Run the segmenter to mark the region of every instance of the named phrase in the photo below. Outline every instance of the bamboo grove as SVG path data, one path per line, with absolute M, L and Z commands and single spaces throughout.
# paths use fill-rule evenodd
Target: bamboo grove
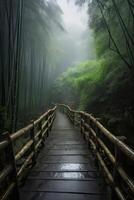
M 70 104 L 74 102 L 76 108 L 88 111 L 94 113 L 102 118 L 103 122 L 107 124 L 110 128 L 119 134 L 122 130 L 124 135 L 128 135 L 133 137 L 131 133 L 134 127 L 134 108 L 133 104 L 134 98 L 133 92 L 134 88 L 134 40 L 133 36 L 134 32 L 134 0 L 73 0 L 74 4 L 82 9 L 83 5 L 87 4 L 88 10 L 88 20 L 87 29 L 82 36 L 84 40 L 77 36 L 77 30 L 75 37 L 72 38 L 70 30 L 66 30 L 63 20 L 63 13 L 58 0 L 1 0 L 0 3 L 0 64 L 0 126 L 1 132 L 8 130 L 12 132 L 22 125 L 22 123 L 27 121 L 44 111 L 52 104 L 56 102 Z M 70 0 L 65 0 L 68 4 L 72 5 Z M 86 48 L 86 53 L 81 50 Z M 91 48 L 93 53 L 91 54 Z
M 49 48 L 51 43 L 52 37 L 54 41 L 54 31 L 57 32 L 62 30 L 61 19 L 61 11 L 59 7 L 55 1 L 33 0 L 0 0 L 0 46 L 0 101 L 0 127 L 2 131 L 7 129 L 12 132 L 16 129 L 18 116 L 19 115 L 22 119 L 30 115 L 36 114 L 49 106 L 48 97 L 49 72 L 51 67 L 52 59 L 51 54 Z

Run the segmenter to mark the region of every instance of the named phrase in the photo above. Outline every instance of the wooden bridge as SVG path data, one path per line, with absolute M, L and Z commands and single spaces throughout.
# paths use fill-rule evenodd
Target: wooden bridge
M 108 200 L 112 199 L 129 200 L 134 200 L 134 173 L 133 169 L 134 165 L 134 152 L 126 143 L 124 137 L 117 137 L 110 133 L 98 120 L 88 113 L 76 111 L 65 105 L 58 105 L 44 114 L 39 118 L 24 128 L 12 134 L 5 133 L 1 135 L 0 142 L 0 199 L 3 200 L 9 199 L 18 200 L 85 200 Z

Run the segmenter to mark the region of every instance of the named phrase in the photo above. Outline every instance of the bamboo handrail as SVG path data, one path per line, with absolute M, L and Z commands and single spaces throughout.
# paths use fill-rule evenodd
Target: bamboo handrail
M 4 140 L 0 142 L 0 150 L 1 150 L 7 147 L 9 143 L 9 141 L 8 140 Z
M 13 183 L 15 182 L 11 183 L 1 198 L 1 200 L 7 200 L 10 195 L 15 187 L 15 183 Z
M 134 197 L 134 181 L 132 177 L 131 178 L 121 164 L 117 159 L 116 155 L 115 155 L 110 151 L 108 146 L 107 145 L 103 140 L 104 137 L 106 137 L 108 141 L 112 144 L 113 144 L 116 149 L 116 151 L 120 151 L 129 161 L 133 163 L 133 167 L 134 165 L 134 152 L 131 148 L 118 138 L 109 131 L 95 118 L 91 115 L 91 114 L 80 111 L 76 111 L 72 109 L 67 105 L 63 104 L 58 104 L 59 107 L 62 107 L 64 111 L 75 126 L 77 126 L 82 130 L 80 131 L 84 134 L 94 150 L 94 154 L 95 154 L 98 161 L 101 166 L 103 171 L 104 171 L 107 178 L 109 180 L 113 187 L 115 192 L 120 200 L 126 200 L 125 196 L 127 192 L 124 193 L 124 187 L 123 189 L 119 183 L 117 188 L 116 183 L 115 181 L 114 183 L 114 176 L 110 173 L 111 167 L 113 166 L 113 174 L 114 174 L 114 170 L 116 170 L 120 176 L 120 177 L 124 182 L 129 189 L 129 191 Z M 103 156 L 107 157 L 112 164 L 112 165 L 112 166 L 110 165 L 110 170 L 108 167 L 106 161 L 103 160 Z M 80 121 L 76 120 L 76 115 L 77 117 L 79 116 Z M 102 154 L 101 156 L 102 152 L 104 152 L 103 155 Z M 98 133 L 95 131 L 99 131 Z
M 31 124 L 25 127 L 26 128 L 21 129 L 16 132 L 11 134 L 10 137 L 12 141 L 14 141 L 21 137 L 21 136 L 25 134 L 33 128 L 33 124 Z
M 6 134 L 4 139 L 1 139 L 0 144 L 0 150 L 4 150 L 8 148 L 10 152 L 9 158 L 14 160 L 12 162 L 13 164 L 5 166 L 1 171 L 0 169 L 0 184 L 2 181 L 6 181 L 5 177 L 10 176 L 13 170 L 16 176 L 16 181 L 14 178 L 15 178 L 13 175 L 13 179 L 15 180 L 15 182 L 11 180 L 10 184 L 1 198 L 2 200 L 6 200 L 15 188 L 17 192 L 18 190 L 18 183 L 16 182 L 20 181 L 24 171 L 29 164 L 30 163 L 33 165 L 36 158 L 36 153 L 39 147 L 44 139 L 45 135 L 45 133 L 50 131 L 55 117 L 55 112 L 57 107 L 56 106 L 52 109 L 50 109 L 36 120 L 31 123 L 25 127 L 11 134 Z M 28 141 L 22 140 L 22 145 L 21 149 L 17 150 L 17 154 L 15 151 L 15 142 L 21 139 L 24 135 L 30 136 L 30 140 L 29 138 Z M 17 162 L 22 158 L 23 158 L 22 163 L 18 170 L 17 169 Z M 19 198 L 18 196 L 17 199 Z
M 64 104 L 58 104 L 59 107 L 63 107 L 65 112 L 74 125 L 80 127 L 81 131 L 86 137 L 89 142 L 100 165 L 107 178 L 111 184 L 113 188 L 119 199 L 123 200 L 127 199 L 125 197 L 126 193 L 124 193 L 124 189 L 120 184 L 116 185 L 115 180 L 114 174 L 111 170 L 118 172 L 121 178 L 129 189 L 132 195 L 134 195 L 134 180 L 128 174 L 121 164 L 118 160 L 118 155 L 113 154 L 103 139 L 104 136 L 116 149 L 117 147 L 116 151 L 120 151 L 130 162 L 134 162 L 134 152 L 131 148 L 105 128 L 97 119 L 90 114 L 80 111 L 76 111 L 72 109 L 68 106 Z M 36 120 L 31 123 L 27 126 L 10 135 L 6 138 L 0 141 L 0 151 L 10 147 L 14 165 L 6 165 L 0 172 L 0 182 L 4 181 L 7 176 L 17 169 L 15 167 L 20 159 L 23 158 L 24 161 L 16 172 L 18 180 L 20 180 L 26 168 L 29 164 L 32 166 L 36 159 L 36 154 L 44 142 L 44 141 L 48 136 L 52 126 L 55 116 L 55 111 L 57 107 L 55 106 L 54 108 L 49 110 L 41 116 Z M 26 136 L 31 138 L 27 141 L 23 140 L 23 146 L 16 153 L 14 149 L 14 142 L 22 138 L 25 134 Z M 3 196 L 3 200 L 8 198 L 8 196 L 17 185 L 14 180 L 10 183 L 9 187 Z M 105 156 L 111 163 L 110 168 L 105 159 L 104 160 Z
M 87 116 L 91 119 L 102 132 L 110 141 L 114 144 L 122 151 L 123 151 L 123 152 L 127 157 L 133 161 L 134 161 L 134 151 L 128 146 L 120 140 L 109 131 L 99 122 L 92 116 L 88 114 L 84 114 Z
M 19 151 L 15 156 L 15 160 L 17 161 L 18 160 L 26 153 L 33 143 L 33 140 L 31 140 L 27 142 Z
M 109 140 L 117 146 L 118 146 L 118 147 L 127 157 L 133 161 L 134 161 L 134 151 L 128 146 L 120 140 L 109 131 L 95 118 L 90 114 L 80 111 L 75 111 L 73 110 L 68 106 L 64 104 L 59 104 L 57 105 L 62 106 L 68 108 L 69 111 L 75 113 L 77 113 L 81 115 L 81 114 L 87 117 L 93 121 L 96 125 Z
M 9 165 L 7 166 L 1 171 L 0 176 L 0 183 L 4 181 L 4 180 L 9 174 L 12 170 L 13 169 L 12 165 Z
M 98 142 L 102 148 L 105 152 L 109 159 L 112 163 L 114 165 L 116 164 L 116 160 L 115 158 L 107 147 L 102 140 L 97 137 L 95 131 L 86 124 L 86 126 L 90 131 Z M 130 178 L 122 167 L 117 165 L 116 167 L 119 173 L 123 179 L 129 187 L 133 193 L 134 191 L 134 183 Z

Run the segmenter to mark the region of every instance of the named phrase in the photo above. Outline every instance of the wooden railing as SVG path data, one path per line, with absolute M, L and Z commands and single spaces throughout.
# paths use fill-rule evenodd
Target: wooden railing
M 0 199 L 3 200 L 9 199 L 9 197 L 13 196 L 14 197 L 10 199 L 19 200 L 19 192 L 18 187 L 21 181 L 25 176 L 28 171 L 29 168 L 33 166 L 36 161 L 37 155 L 40 148 L 44 143 L 45 140 L 48 136 L 52 126 L 55 116 L 56 107 L 53 107 L 55 108 L 49 110 L 39 118 L 37 120 L 33 121 L 29 125 L 24 128 L 23 128 L 12 134 L 6 133 L 2 134 L 0 140 L 0 155 L 1 153 L 0 162 Z
M 74 125 L 79 127 L 84 137 L 89 143 L 89 145 L 96 159 L 96 161 L 98 165 L 101 169 L 108 184 L 111 186 L 112 190 L 112 199 L 129 200 L 133 200 L 134 198 L 134 151 L 126 144 L 125 143 L 125 137 L 121 136 L 119 137 L 115 136 L 109 131 L 95 118 L 90 114 L 84 112 L 80 112 L 73 110 L 68 106 L 63 104 L 59 104 L 61 108 L 67 115 Z

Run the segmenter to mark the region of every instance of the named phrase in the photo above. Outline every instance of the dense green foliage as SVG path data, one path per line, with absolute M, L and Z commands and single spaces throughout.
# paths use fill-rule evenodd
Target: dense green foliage
M 5 130 L 14 131 L 18 125 L 17 120 L 22 121 L 32 118 L 36 114 L 45 110 L 53 103 L 60 102 L 75 105 L 79 109 L 85 110 L 101 117 L 102 121 L 108 124 L 110 128 L 112 127 L 117 134 L 130 134 L 134 127 L 134 97 L 133 93 L 134 89 L 134 40 L 133 36 L 134 32 L 134 4 L 132 0 L 74 0 L 78 6 L 82 6 L 85 2 L 88 3 L 89 26 L 89 30 L 85 30 L 80 36 L 77 28 L 72 31 L 69 28 L 70 34 L 65 28 L 63 24 L 62 11 L 56 1 L 50 0 L 1 0 L 0 5 L 0 42 L 1 46 L 0 51 L 0 129 Z M 87 55 L 83 49 L 88 51 Z M 94 44 L 95 46 L 95 55 L 94 52 Z
M 57 99 L 62 102 L 66 99 L 66 103 L 74 104 L 72 102 L 77 102 L 78 109 L 83 109 L 96 115 L 101 117 L 101 119 L 109 125 L 109 128 L 113 129 L 116 134 L 126 135 L 130 135 L 132 130 L 134 127 L 134 103 L 134 97 L 133 93 L 134 89 L 134 53 L 133 36 L 133 24 L 134 16 L 133 14 L 134 10 L 132 4 L 128 4 L 133 1 L 126 1 L 118 0 L 114 1 L 112 0 L 102 1 L 94 0 L 89 3 L 89 15 L 90 27 L 93 28 L 95 41 L 97 60 L 84 62 L 76 66 L 72 67 L 57 80 L 55 88 L 58 88 L 58 91 L 60 99 Z M 77 1 L 77 3 L 82 3 L 82 1 Z

